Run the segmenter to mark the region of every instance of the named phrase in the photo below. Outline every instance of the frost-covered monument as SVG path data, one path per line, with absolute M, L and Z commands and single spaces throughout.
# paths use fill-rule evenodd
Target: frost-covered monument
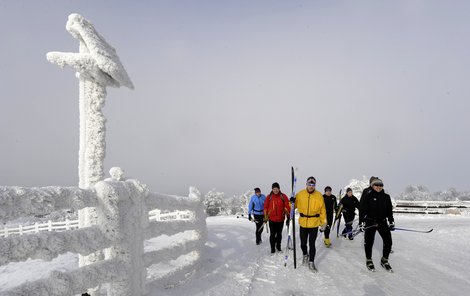
M 103 293 L 116 296 L 145 295 L 151 285 L 173 284 L 184 279 L 198 264 L 201 250 L 206 240 L 206 228 L 204 208 L 199 191 L 191 186 L 188 197 L 183 197 L 154 193 L 137 180 L 123 178 L 123 172 L 118 166 L 110 169 L 111 178 L 104 179 L 105 135 L 105 118 L 101 111 L 105 101 L 107 86 L 117 87 L 124 86 L 132 89 L 133 85 L 113 48 L 96 31 L 91 23 L 78 14 L 71 14 L 65 28 L 80 42 L 79 53 L 50 52 L 46 55 L 49 61 L 62 67 L 68 65 L 75 69 L 79 80 L 80 136 L 79 161 L 79 187 L 47 187 L 33 188 L 0 186 L 0 223 L 28 216 L 49 214 L 62 209 L 74 209 L 79 211 L 79 229 L 56 232 L 44 232 L 0 238 L 0 265 L 36 258 L 50 260 L 66 252 L 80 253 L 80 268 L 66 272 L 55 271 L 46 277 L 31 283 L 26 283 L 8 291 L 0 291 L 1 295 L 73 295 L 87 292 L 92 295 Z M 149 221 L 149 212 L 186 210 L 190 211 L 190 218 L 185 220 Z M 144 250 L 144 241 L 164 235 L 172 236 L 178 233 L 178 238 L 166 246 L 161 240 L 156 248 L 149 242 Z

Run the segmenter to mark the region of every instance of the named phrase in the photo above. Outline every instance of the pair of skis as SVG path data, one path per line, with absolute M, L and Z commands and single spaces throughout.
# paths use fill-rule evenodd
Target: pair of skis
M 296 269 L 296 248 L 295 225 L 295 202 L 294 204 L 295 194 L 296 184 L 297 180 L 294 169 L 295 168 L 291 167 L 291 186 L 292 184 L 291 201 L 290 222 L 287 228 L 288 235 L 287 240 L 287 245 L 285 259 L 284 266 L 287 266 L 288 257 L 289 253 L 289 250 L 293 250 L 294 269 Z

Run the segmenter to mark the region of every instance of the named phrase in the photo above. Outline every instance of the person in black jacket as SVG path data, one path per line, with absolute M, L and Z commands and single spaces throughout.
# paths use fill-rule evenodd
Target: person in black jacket
M 366 259 L 366 265 L 371 271 L 375 270 L 372 259 L 372 250 L 376 231 L 378 231 L 383 241 L 383 255 L 381 259 L 381 264 L 387 271 L 393 271 L 388 261 L 388 259 L 392 246 L 392 240 L 391 231 L 393 231 L 395 226 L 392 208 L 392 204 L 390 196 L 384 192 L 382 179 L 377 178 L 371 179 L 370 187 L 364 191 L 360 201 L 359 214 L 360 229 L 364 231 L 364 244 Z
M 345 227 L 342 232 L 342 234 L 345 238 L 347 235 L 350 240 L 353 240 L 352 227 L 353 222 L 355 217 L 355 208 L 359 209 L 359 200 L 354 196 L 351 188 L 347 188 L 346 193 L 346 195 L 341 199 L 340 204 L 341 206 L 342 204 L 342 212 L 344 219 L 345 223 Z
M 324 242 L 326 247 L 330 247 L 331 243 L 329 238 L 330 230 L 332 225 L 333 219 L 333 215 L 337 210 L 338 204 L 337 206 L 337 201 L 336 196 L 331 194 L 332 190 L 331 186 L 326 186 L 324 190 L 325 194 L 323 196 L 325 205 L 327 220 L 327 225 L 324 231 Z

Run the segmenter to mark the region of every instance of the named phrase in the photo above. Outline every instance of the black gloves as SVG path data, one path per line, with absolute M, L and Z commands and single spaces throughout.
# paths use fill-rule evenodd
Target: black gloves
M 291 202 L 295 202 L 295 197 L 292 197 L 288 200 Z
M 286 221 L 286 226 L 289 226 L 290 220 L 290 218 L 287 218 Z
M 251 221 L 252 221 L 252 217 L 250 213 L 248 216 L 248 220 Z
M 394 222 L 391 222 L 389 225 L 389 227 L 390 231 L 394 231 L 395 230 L 395 226 Z

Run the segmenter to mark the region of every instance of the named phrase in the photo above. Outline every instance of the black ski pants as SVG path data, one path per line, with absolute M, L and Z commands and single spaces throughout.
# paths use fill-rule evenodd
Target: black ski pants
M 284 224 L 284 222 L 276 222 L 269 220 L 270 234 L 270 240 L 271 252 L 274 253 L 276 248 L 279 252 L 281 250 L 282 232 Z
M 378 222 L 378 227 L 372 227 L 365 230 L 364 237 L 364 242 L 366 259 L 372 259 L 372 250 L 374 242 L 376 230 L 382 238 L 383 242 L 383 257 L 388 259 L 392 246 L 392 239 L 391 232 L 387 223 L 384 221 L 379 223 Z M 366 227 L 374 224 L 376 222 L 366 222 Z
M 308 228 L 300 227 L 300 231 L 301 249 L 302 249 L 303 255 L 309 255 L 309 261 L 313 262 L 314 260 L 315 254 L 316 252 L 315 243 L 318 232 L 318 227 L 314 228 Z M 307 246 L 307 240 L 308 242 L 309 247 L 309 251 L 308 253 Z
M 332 225 L 333 219 L 333 213 L 329 213 L 331 214 L 327 214 L 327 227 L 325 228 L 324 235 L 326 239 L 329 239 L 329 236 Z
M 253 215 L 256 226 L 255 236 L 256 238 L 256 244 L 258 244 L 262 241 L 261 237 L 262 233 L 261 227 L 263 226 L 264 220 L 264 215 L 257 215 L 255 214 Z

